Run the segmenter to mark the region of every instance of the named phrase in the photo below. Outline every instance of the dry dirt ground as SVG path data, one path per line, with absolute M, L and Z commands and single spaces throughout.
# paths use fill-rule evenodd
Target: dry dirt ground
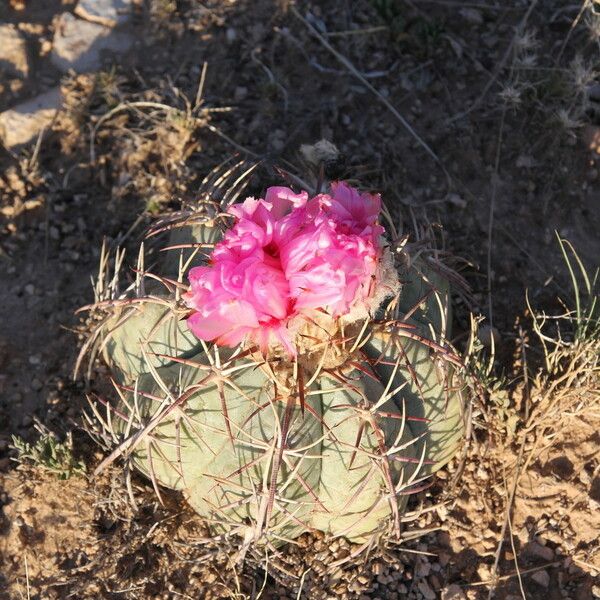
M 570 240 L 591 273 L 600 257 L 599 134 L 600 17 L 595 2 L 460 0 L 346 0 L 294 3 L 283 0 L 150 0 L 140 3 L 131 26 L 138 43 L 119 63 L 95 73 L 65 75 L 61 81 L 66 106 L 39 144 L 14 153 L 0 148 L 0 290 L 0 598 L 281 598 L 530 598 L 588 600 L 600 596 L 599 390 L 585 376 L 566 377 L 554 388 L 551 377 L 537 376 L 545 364 L 526 303 L 552 313 L 562 310 L 558 297 L 571 304 L 569 276 L 553 231 Z M 298 147 L 322 138 L 333 140 L 346 156 L 340 174 L 378 191 L 408 232 L 427 220 L 438 225 L 438 241 L 471 285 L 471 294 L 456 298 L 456 345 L 464 347 L 470 312 L 484 316 L 484 331 L 497 342 L 495 362 L 475 406 L 473 434 L 458 483 L 450 483 L 460 465 L 453 464 L 413 501 L 414 520 L 405 530 L 417 539 L 376 548 L 353 559 L 350 545 L 307 536 L 278 556 L 248 557 L 243 566 L 234 562 L 236 547 L 206 543 L 203 523 L 172 493 L 162 507 L 143 478 L 133 480 L 137 508 L 132 507 L 117 466 L 96 479 L 77 473 L 66 480 L 28 463 L 16 468 L 10 435 L 35 442 L 38 420 L 62 438 L 72 431 L 75 458 L 91 473 L 102 455 L 81 428 L 85 385 L 70 378 L 80 341 L 75 309 L 93 299 L 90 277 L 95 271 L 102 239 L 134 249 L 153 217 L 197 197 L 203 176 L 232 154 L 263 162 L 247 191 L 257 191 L 278 180 L 273 165 L 297 162 Z M 75 4 L 65 0 L 12 0 L 0 3 L 0 19 L 16 24 L 26 35 L 33 64 L 27 81 L 1 80 L 0 110 L 41 91 L 58 77 L 47 58 L 54 17 Z

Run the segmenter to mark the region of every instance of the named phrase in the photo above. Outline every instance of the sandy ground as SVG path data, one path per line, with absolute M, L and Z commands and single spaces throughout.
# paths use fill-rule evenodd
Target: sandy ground
M 560 1 L 496 3 L 364 0 L 357 2 L 213 2 L 152 0 L 141 4 L 129 26 L 138 43 L 117 65 L 97 72 L 61 75 L 48 61 L 56 15 L 73 9 L 73 1 L 2 3 L 0 19 L 17 25 L 27 41 L 31 61 L 28 77 L 1 76 L 0 111 L 60 83 L 66 106 L 38 146 L 10 153 L 0 147 L 0 279 L 3 291 L 0 316 L 0 598 L 258 598 L 454 598 L 568 598 L 584 600 L 600 597 L 599 531 L 598 388 L 576 376 L 551 392 L 558 408 L 527 431 L 525 412 L 547 404 L 548 381 L 534 379 L 544 363 L 526 304 L 552 312 L 561 311 L 560 297 L 572 306 L 569 277 L 553 231 L 570 240 L 591 272 L 600 256 L 598 172 L 599 114 L 593 91 L 597 85 L 599 16 Z M 471 294 L 455 299 L 456 344 L 464 344 L 471 311 L 482 315 L 499 343 L 484 403 L 477 403 L 463 476 L 450 487 L 457 463 L 439 475 L 431 488 L 413 499 L 411 511 L 446 503 L 419 516 L 406 531 L 434 530 L 400 547 L 390 544 L 335 567 L 354 551 L 345 541 L 332 544 L 310 535 L 270 560 L 266 578 L 263 557 L 250 557 L 243 566 L 234 564 L 235 549 L 203 542 L 205 526 L 177 495 L 166 493 L 167 507 L 160 506 L 146 481 L 134 478 L 138 509 L 131 508 L 117 466 L 96 480 L 75 474 L 66 481 L 28 464 L 15 469 L 10 435 L 36 441 L 38 420 L 62 438 L 72 431 L 75 455 L 91 473 L 102 455 L 81 428 L 85 383 L 71 379 L 82 323 L 73 311 L 93 298 L 90 284 L 103 238 L 111 246 L 124 241 L 132 260 L 143 231 L 157 215 L 198 197 L 204 175 L 234 153 L 263 161 L 247 192 L 257 192 L 278 179 L 272 165 L 298 162 L 298 146 L 324 138 L 333 140 L 346 156 L 342 174 L 378 191 L 407 232 L 426 220 L 439 224 L 438 242 L 471 285 Z M 194 105 L 204 64 L 206 68 L 201 105 L 191 119 L 185 105 Z M 126 108 L 125 102 L 157 102 L 173 109 Z M 505 508 L 512 495 L 510 521 Z

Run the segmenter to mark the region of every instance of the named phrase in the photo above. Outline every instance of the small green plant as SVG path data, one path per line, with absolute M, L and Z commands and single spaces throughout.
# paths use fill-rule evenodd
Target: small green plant
M 590 275 L 570 241 L 556 235 L 571 280 L 572 300 L 563 301 L 565 312 L 557 316 L 551 316 L 529 308 L 534 316 L 533 327 L 543 346 L 548 374 L 560 372 L 564 368 L 563 363 L 566 356 L 572 361 L 575 356 L 581 365 L 598 373 L 598 351 L 600 344 L 600 306 L 598 299 L 600 294 L 599 285 L 600 268 L 596 267 L 595 271 Z M 550 332 L 546 329 L 550 323 L 554 323 L 554 331 Z M 574 310 L 568 307 L 574 305 Z
M 391 37 L 394 43 L 399 43 L 407 38 L 406 28 L 407 24 L 404 12 L 397 1 L 391 0 L 372 0 L 371 4 L 383 22 L 387 24 L 390 30 Z
M 389 31 L 392 43 L 396 45 L 405 45 L 419 56 L 430 56 L 441 43 L 445 29 L 442 22 L 428 17 L 409 17 L 405 7 L 395 0 L 372 0 L 371 4 L 381 21 L 385 23 Z
M 570 275 L 574 298 L 575 312 L 573 316 L 574 327 L 574 341 L 581 343 L 592 340 L 600 338 L 600 307 L 598 300 L 600 294 L 599 283 L 600 268 L 597 267 L 591 277 L 584 266 L 579 256 L 570 242 L 557 236 L 561 250 Z
M 53 433 L 41 426 L 35 426 L 40 433 L 38 440 L 32 445 L 18 436 L 12 436 L 13 447 L 17 452 L 17 456 L 14 460 L 20 463 L 27 463 L 51 472 L 64 481 L 74 475 L 83 475 L 86 471 L 85 464 L 81 461 L 76 459 L 73 454 L 72 434 L 68 433 L 64 442 L 60 442 Z

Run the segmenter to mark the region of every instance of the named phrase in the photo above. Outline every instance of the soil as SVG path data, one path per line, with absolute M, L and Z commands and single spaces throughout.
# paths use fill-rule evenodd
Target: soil
M 448 484 L 461 465 L 453 464 L 412 505 L 431 508 L 406 530 L 436 529 L 400 547 L 380 547 L 331 571 L 328 567 L 354 550 L 343 540 L 332 546 L 309 534 L 271 560 L 267 578 L 262 557 L 248 556 L 244 564 L 235 564 L 235 547 L 204 542 L 204 525 L 176 494 L 165 494 L 166 506 L 161 506 L 146 481 L 136 475 L 129 495 L 117 465 L 98 477 L 74 475 L 64 481 L 34 465 L 15 466 L 11 435 L 35 442 L 40 422 L 61 437 L 73 432 L 75 453 L 91 474 L 102 454 L 81 428 L 87 383 L 71 377 L 85 324 L 74 310 L 94 300 L 90 278 L 95 275 L 101 244 L 125 246 L 132 262 L 144 230 L 158 214 L 196 199 L 208 186 L 201 181 L 214 167 L 233 156 L 261 162 L 247 189 L 248 195 L 280 181 L 275 165 L 300 165 L 299 146 L 324 138 L 333 140 L 346 157 L 338 175 L 380 192 L 399 225 L 418 242 L 421 223 L 434 222 L 437 240 L 472 288 L 455 298 L 456 345 L 464 344 L 470 312 L 481 315 L 498 344 L 494 373 L 508 381 L 505 410 L 521 418 L 519 346 L 522 328 L 532 343 L 528 368 L 535 371 L 544 363 L 532 337 L 529 304 L 552 313 L 571 303 L 570 280 L 554 232 L 571 241 L 590 273 L 600 263 L 600 196 L 598 184 L 600 113 L 590 91 L 597 82 L 599 15 L 559 1 L 498 3 L 431 0 L 332 2 L 152 0 L 140 3 L 131 26 L 138 33 L 138 46 L 118 63 L 97 73 L 67 74 L 60 81 L 66 107 L 38 146 L 10 152 L 0 147 L 0 278 L 2 293 L 0 312 L 0 598 L 258 598 L 323 598 L 489 598 L 527 597 L 584 600 L 600 597 L 598 390 L 569 390 L 564 419 L 535 439 L 511 434 L 495 416 L 496 397 L 475 411 L 473 436 L 458 485 Z M 56 14 L 74 9 L 74 2 L 12 1 L 0 7 L 0 20 L 15 23 L 26 36 L 32 60 L 28 81 L 0 84 L 0 111 L 51 87 L 60 77 L 47 58 Z M 124 102 L 162 103 L 177 110 L 122 108 Z M 511 526 L 504 531 L 505 509 L 517 471 Z M 325 43 L 352 63 L 360 76 L 340 61 Z M 205 63 L 201 102 L 194 108 Z M 402 123 L 405 118 L 427 147 Z

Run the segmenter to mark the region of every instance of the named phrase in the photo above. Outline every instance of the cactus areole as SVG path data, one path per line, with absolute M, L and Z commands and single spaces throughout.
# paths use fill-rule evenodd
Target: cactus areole
M 418 259 L 395 251 L 380 222 L 381 198 L 339 182 L 315 196 L 281 187 L 269 188 L 263 197 L 194 214 L 170 229 L 170 249 L 152 280 L 154 293 L 141 293 L 142 286 L 97 304 L 108 311 L 92 337 L 112 371 L 118 393 L 102 422 L 117 446 L 107 460 L 123 455 L 151 479 L 158 494 L 162 486 L 180 490 L 217 533 L 238 533 L 249 543 L 277 545 L 313 529 L 361 543 L 379 535 L 399 535 L 408 496 L 427 485 L 427 478 L 455 455 L 464 437 L 466 390 L 460 361 L 449 346 L 449 285 L 433 256 L 425 251 Z

